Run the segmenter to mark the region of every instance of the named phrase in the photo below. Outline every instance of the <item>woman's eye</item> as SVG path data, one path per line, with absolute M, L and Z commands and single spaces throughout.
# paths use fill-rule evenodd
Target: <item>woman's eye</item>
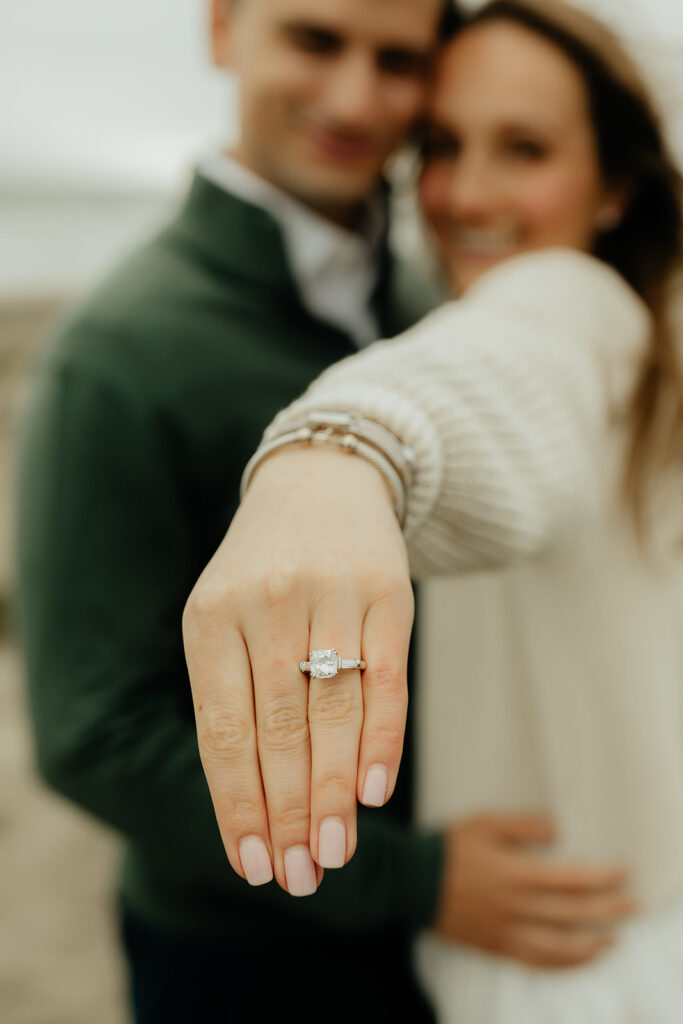
M 540 160 L 544 158 L 547 151 L 545 147 L 539 143 L 529 139 L 517 139 L 509 142 L 506 147 L 508 152 L 513 156 L 522 159 L 532 161 Z
M 422 146 L 422 156 L 424 161 L 454 159 L 458 154 L 460 149 L 460 145 L 458 140 L 451 137 L 436 137 L 425 139 Z

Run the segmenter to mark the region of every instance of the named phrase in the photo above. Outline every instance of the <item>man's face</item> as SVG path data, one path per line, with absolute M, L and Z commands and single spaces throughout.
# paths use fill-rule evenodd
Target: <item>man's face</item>
M 214 0 L 212 32 L 215 63 L 235 71 L 240 81 L 241 139 L 235 154 L 246 166 L 310 206 L 335 219 L 344 220 L 375 185 L 389 156 L 395 151 L 422 110 L 443 0 Z

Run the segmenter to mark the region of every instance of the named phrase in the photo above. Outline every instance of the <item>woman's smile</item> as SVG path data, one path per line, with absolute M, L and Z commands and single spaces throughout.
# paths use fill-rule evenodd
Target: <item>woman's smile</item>
M 579 70 L 560 48 L 522 25 L 502 21 L 475 25 L 456 36 L 442 56 L 435 83 L 423 151 L 420 197 L 423 213 L 432 230 L 448 280 L 456 294 L 463 292 L 493 264 L 524 252 L 547 247 L 569 247 L 591 252 L 605 204 L 619 202 L 603 181 L 586 86 Z

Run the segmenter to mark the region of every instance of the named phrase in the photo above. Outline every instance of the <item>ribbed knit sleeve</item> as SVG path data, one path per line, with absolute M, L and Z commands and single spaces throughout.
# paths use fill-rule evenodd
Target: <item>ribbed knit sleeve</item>
M 605 435 L 613 407 L 630 393 L 648 337 L 651 319 L 643 302 L 612 268 L 578 251 L 556 249 L 520 256 L 489 271 L 460 301 L 447 303 L 397 339 L 381 342 L 327 370 L 299 400 L 281 413 L 265 433 L 266 440 L 282 432 L 309 410 L 353 410 L 382 423 L 413 448 L 417 456 L 415 476 L 408 497 L 405 532 L 414 573 L 452 572 L 504 564 L 540 552 L 593 507 L 598 489 L 600 440 Z

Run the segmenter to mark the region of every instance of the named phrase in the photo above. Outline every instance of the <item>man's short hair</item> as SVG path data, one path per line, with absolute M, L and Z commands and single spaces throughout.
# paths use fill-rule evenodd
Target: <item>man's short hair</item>
M 439 29 L 439 38 L 443 40 L 447 40 L 458 31 L 464 21 L 464 16 L 454 0 L 444 0 L 443 7 Z
M 457 5 L 455 0 L 443 0 L 441 17 L 438 34 L 440 39 L 448 39 L 461 27 L 464 21 L 464 17 Z M 228 0 L 234 5 L 238 4 L 238 0 Z

